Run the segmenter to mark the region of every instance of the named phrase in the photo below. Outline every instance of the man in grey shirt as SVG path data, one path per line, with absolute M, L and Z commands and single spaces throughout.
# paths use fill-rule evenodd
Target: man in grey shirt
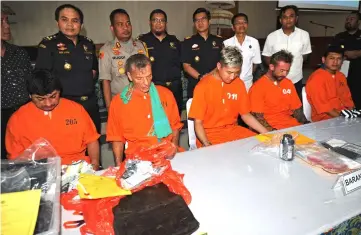
M 128 13 L 123 9 L 116 9 L 111 12 L 110 19 L 111 24 L 110 28 L 115 37 L 113 41 L 106 42 L 100 50 L 99 57 L 99 78 L 102 82 L 103 86 L 103 90 L 106 107 L 108 109 L 113 95 L 121 93 L 125 86 L 129 84 L 128 78 L 125 72 L 125 62 L 131 55 L 139 53 L 147 55 L 146 46 L 140 41 L 132 38 L 132 27 Z

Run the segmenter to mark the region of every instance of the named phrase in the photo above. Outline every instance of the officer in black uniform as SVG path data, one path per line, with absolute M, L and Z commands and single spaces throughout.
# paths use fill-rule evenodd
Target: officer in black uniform
M 150 24 L 151 32 L 139 36 L 139 40 L 143 41 L 146 44 L 150 60 L 151 60 L 152 64 L 153 82 L 157 85 L 161 85 L 170 89 L 175 97 L 178 106 L 179 112 L 181 115 L 183 97 L 181 75 L 180 48 L 180 41 L 173 35 L 169 35 L 166 30 L 167 22 L 167 15 L 162 9 L 156 9 L 151 12 L 150 17 Z
M 203 76 L 208 73 L 216 67 L 217 62 L 219 62 L 221 48 L 222 50 L 223 41 L 221 37 L 210 34 L 209 32 L 210 12 L 204 8 L 198 8 L 193 14 L 193 20 L 197 33 L 191 37 L 187 37 L 182 44 L 181 51 L 181 61 L 188 80 L 188 87 L 187 91 L 189 99 L 193 97 L 193 91 L 196 85 Z
M 80 104 L 86 109 L 94 123 L 99 134 L 101 126 L 99 110 L 95 93 L 95 78 L 98 67 L 95 46 L 93 42 L 89 38 L 79 35 L 83 21 L 83 12 L 78 8 L 69 4 L 65 4 L 58 7 L 55 12 L 55 16 L 59 29 L 58 33 L 44 38 L 38 46 L 38 55 L 36 63 L 36 68 L 43 69 L 47 69 L 53 72 L 55 76 L 59 77 L 63 86 L 62 95 L 63 97 L 74 101 Z
M 345 59 L 350 61 L 350 65 L 347 78 L 348 85 L 350 89 L 353 100 L 357 109 L 361 109 L 361 55 L 361 30 L 359 29 L 360 21 L 360 12 L 355 11 L 346 17 L 345 28 L 347 30 L 336 35 L 333 43 L 341 46 L 345 51 Z

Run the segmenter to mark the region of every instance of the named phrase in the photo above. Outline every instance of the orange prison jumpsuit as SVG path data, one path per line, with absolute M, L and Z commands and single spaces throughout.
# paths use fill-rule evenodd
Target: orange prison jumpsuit
M 153 132 L 153 121 L 150 96 L 149 93 L 145 94 L 134 89 L 131 100 L 126 104 L 124 104 L 120 97 L 120 94 L 115 95 L 110 104 L 107 127 L 107 141 L 111 142 L 116 141 L 128 143 L 128 145 L 125 151 L 126 154 L 131 154 L 140 147 L 147 147 L 159 143 L 158 138 L 150 134 Z M 162 105 L 168 118 L 168 120 L 172 130 L 180 130 L 183 125 L 180 121 L 180 118 L 177 105 L 174 97 L 170 90 L 161 86 L 156 86 Z M 171 141 L 173 136 L 172 134 L 162 139 L 165 140 Z
M 347 82 L 346 78 L 343 73 L 337 71 L 335 75 L 322 68 L 320 68 L 311 74 L 306 84 L 306 88 L 307 98 L 312 108 L 311 115 L 312 121 L 318 121 L 325 120 L 333 118 L 326 113 L 334 109 L 335 109 L 339 112 L 344 109 L 350 109 L 354 108 L 354 104 L 351 95 Z
M 208 74 L 199 82 L 195 88 L 192 103 L 188 117 L 195 120 L 195 119 L 202 120 L 205 131 L 208 139 L 213 145 L 227 142 L 249 137 L 255 135 L 255 133 L 243 127 L 237 125 L 237 120 L 238 114 L 242 115 L 250 112 L 249 105 L 249 101 L 244 83 L 241 79 L 237 78 L 233 80 L 229 85 L 216 78 L 212 75 Z M 198 139 L 197 144 L 198 147 L 203 146 Z
M 83 107 L 75 102 L 60 97 L 59 104 L 50 112 L 45 112 L 36 107 L 34 103 L 30 102 L 24 105 L 10 118 L 6 131 L 6 147 L 8 154 L 8 158 L 14 159 L 39 138 L 45 138 L 54 148 L 61 159 L 62 164 L 70 164 L 74 161 L 83 160 L 90 162 L 89 157 L 85 155 L 87 144 L 97 140 L 100 136 L 97 132 L 93 122 Z
M 250 90 L 249 95 L 251 107 L 251 112 L 258 113 L 263 113 L 265 119 L 273 128 L 278 129 L 282 129 L 291 127 L 301 125 L 293 116 L 292 118 L 293 111 L 302 107 L 302 104 L 298 96 L 294 85 L 289 79 L 285 78 L 277 85 L 266 76 L 264 75 L 258 80 L 253 85 Z

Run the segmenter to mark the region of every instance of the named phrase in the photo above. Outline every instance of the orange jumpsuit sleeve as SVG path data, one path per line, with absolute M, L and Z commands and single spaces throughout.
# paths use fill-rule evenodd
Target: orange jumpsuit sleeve
M 258 113 L 264 113 L 264 99 L 265 93 L 264 95 L 263 89 L 259 82 L 256 82 L 251 88 L 249 92 L 250 106 L 250 108 L 251 112 Z
M 195 87 L 194 91 L 192 103 L 190 109 L 188 116 L 188 118 L 202 120 L 204 120 L 207 109 L 207 104 L 205 94 L 206 93 L 204 87 L 203 81 L 202 81 Z
M 100 136 L 100 135 L 97 131 L 93 122 L 86 110 L 82 107 L 79 108 L 81 108 L 80 115 L 81 116 L 80 120 L 83 120 L 84 124 L 83 126 L 84 130 L 83 130 L 84 132 L 83 143 L 86 145 L 97 140 Z
M 179 130 L 183 127 L 183 123 L 181 123 L 178 109 L 177 104 L 174 97 L 172 93 L 169 93 L 169 94 L 167 97 L 168 106 L 169 110 L 167 113 L 168 120 L 172 130 Z
M 115 141 L 117 141 L 125 143 L 124 133 L 121 118 L 121 111 L 120 109 L 122 100 L 121 99 L 119 94 L 112 99 L 109 109 L 108 120 L 107 125 L 106 136 L 106 140 L 110 142 Z
M 6 132 L 5 141 L 6 149 L 8 153 L 8 158 L 10 159 L 14 159 L 22 153 L 26 148 L 22 142 L 21 139 L 21 135 L 20 131 L 21 127 L 21 123 L 18 121 L 18 117 L 15 113 L 10 119 L 7 125 Z M 28 130 L 24 130 L 22 131 L 26 131 Z M 31 117 L 30 114 L 29 117 Z
M 316 75 L 313 75 L 318 77 L 313 77 L 312 83 L 309 83 L 307 87 L 306 85 L 306 91 L 309 98 L 310 96 L 310 101 L 311 105 L 313 105 L 315 109 L 317 114 L 328 112 L 334 109 L 327 94 L 327 90 L 325 81 L 323 81 L 322 77 L 320 77 Z
M 291 89 L 291 110 L 295 110 L 300 108 L 301 106 L 302 108 L 302 104 L 300 99 L 295 88 L 294 83 L 293 85 L 291 81 L 290 91 Z
M 349 109 L 353 109 L 355 107 L 354 103 L 352 99 L 351 93 L 349 87 L 348 88 L 346 77 L 342 75 L 342 77 L 340 79 L 344 85 L 344 86 L 341 87 L 341 92 L 339 92 L 341 97 L 340 98 L 344 106 Z
M 250 103 L 248 94 L 245 86 L 243 81 L 241 79 L 240 91 L 240 96 L 238 100 L 239 104 L 239 114 L 242 115 L 246 114 L 250 112 Z M 238 78 L 237 78 L 235 79 L 240 79 Z

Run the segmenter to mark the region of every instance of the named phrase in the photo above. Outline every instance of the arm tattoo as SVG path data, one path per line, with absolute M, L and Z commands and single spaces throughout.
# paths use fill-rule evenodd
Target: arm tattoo
M 269 131 L 277 130 L 274 128 L 265 120 L 264 115 L 263 113 L 257 113 L 251 112 L 251 113 L 261 125 L 262 125 Z
M 294 110 L 293 115 L 294 118 L 299 122 L 303 124 L 308 123 L 308 121 L 305 116 L 303 112 L 303 110 L 302 106 L 298 109 Z

